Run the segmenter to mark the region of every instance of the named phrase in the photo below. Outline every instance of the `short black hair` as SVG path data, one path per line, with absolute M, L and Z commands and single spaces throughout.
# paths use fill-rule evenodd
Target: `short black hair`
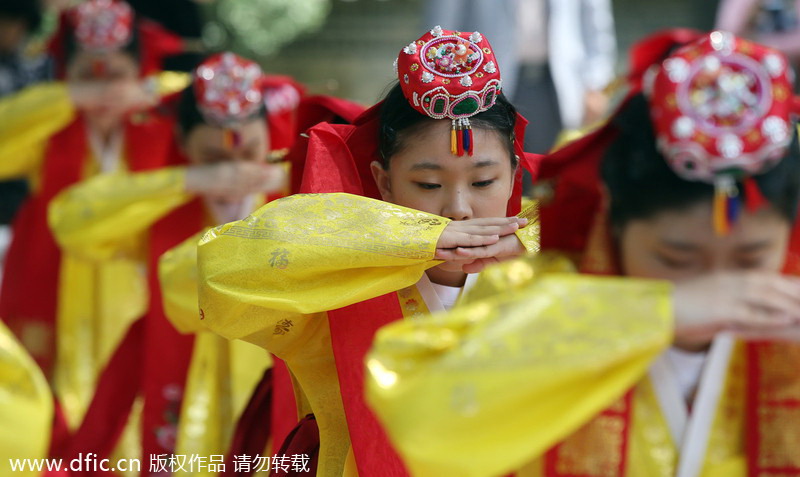
M 408 137 L 414 135 L 423 126 L 435 120 L 419 112 L 413 108 L 405 97 L 399 83 L 395 83 L 384 98 L 380 111 L 379 150 L 383 167 L 388 170 L 391 157 L 399 152 L 405 147 Z M 517 166 L 517 161 L 514 149 L 514 133 L 516 122 L 517 111 L 501 92 L 497 96 L 496 103 L 489 110 L 479 113 L 469 118 L 471 125 L 475 128 L 495 131 L 504 139 L 503 143 L 507 148 L 513 168 Z
M 687 180 L 678 176 L 670 167 L 658 149 L 646 98 L 641 94 L 632 98 L 626 106 L 612 121 L 620 133 L 604 154 L 601 169 L 601 175 L 610 196 L 610 221 L 615 230 L 621 230 L 629 221 L 648 219 L 666 210 L 684 210 L 700 202 L 711 201 L 714 195 L 714 186 L 705 182 Z M 796 129 L 792 127 L 794 133 L 790 147 L 779 163 L 767 171 L 753 177 L 764 197 L 779 214 L 791 223 L 795 222 L 800 196 L 800 151 Z M 744 189 L 739 182 L 740 193 L 744 196 Z
M 25 22 L 28 32 L 31 33 L 38 31 L 41 25 L 43 16 L 41 4 L 39 0 L 2 0 L 0 3 L 0 18 L 6 18 L 16 20 L 21 20 Z
M 190 85 L 181 92 L 178 102 L 177 111 L 177 124 L 181 135 L 185 139 L 194 128 L 202 124 L 208 124 L 198 107 L 195 91 L 193 85 Z M 253 115 L 253 118 L 266 118 L 267 114 L 266 104 L 262 101 L 262 105 L 258 112 Z

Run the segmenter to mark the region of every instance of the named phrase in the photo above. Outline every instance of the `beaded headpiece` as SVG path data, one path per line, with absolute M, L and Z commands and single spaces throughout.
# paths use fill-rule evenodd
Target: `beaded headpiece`
M 721 234 L 727 233 L 741 210 L 737 183 L 742 183 L 745 189 L 748 208 L 757 208 L 764 201 L 752 176 L 765 172 L 780 161 L 792 139 L 791 124 L 795 102 L 792 90 L 791 71 L 784 55 L 777 51 L 734 36 L 726 32 L 716 31 L 678 50 L 647 75 L 644 86 L 650 105 L 651 117 L 656 131 L 657 145 L 672 169 L 684 179 L 712 183 L 715 187 L 715 230 Z
M 395 64 L 398 77 L 404 95 L 414 109 L 434 119 L 448 119 L 452 120 L 451 150 L 454 155 L 472 154 L 474 143 L 469 118 L 492 107 L 501 89 L 501 79 L 495 56 L 490 44 L 480 33 L 443 30 L 440 26 L 436 26 L 416 41 L 409 44 L 402 49 Z

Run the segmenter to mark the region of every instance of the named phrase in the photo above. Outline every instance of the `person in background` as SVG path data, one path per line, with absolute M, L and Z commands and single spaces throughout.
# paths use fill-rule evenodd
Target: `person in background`
M 240 410 L 251 389 L 270 362 L 268 356 L 256 348 L 228 350 L 227 344 L 179 333 L 165 315 L 157 275 L 157 263 L 162 254 L 210 225 L 232 221 L 245 216 L 259 205 L 286 192 L 289 174 L 281 164 L 268 164 L 273 134 L 278 133 L 273 142 L 285 144 L 297 135 L 288 132 L 289 138 L 279 137 L 288 130 L 280 121 L 292 121 L 279 106 L 272 115 L 266 106 L 267 91 L 297 86 L 285 77 L 265 77 L 258 65 L 227 51 L 210 57 L 193 72 L 192 84 L 163 106 L 176 109 L 172 152 L 153 170 L 120 172 L 93 177 L 64 190 L 52 200 L 49 210 L 49 223 L 57 242 L 68 253 L 88 258 L 100 263 L 122 257 L 138 261 L 147 274 L 148 303 L 137 345 L 142 351 L 143 363 L 132 364 L 141 368 L 141 386 L 132 390 L 143 399 L 142 424 L 142 447 L 144 457 L 174 453 L 186 385 L 189 390 L 185 404 L 190 410 L 186 415 L 197 420 L 198 406 L 223 420 L 207 433 L 190 432 L 197 427 L 188 424 L 186 437 L 208 446 L 184 444 L 187 454 L 217 455 L 221 444 L 230 437 L 223 407 L 230 397 L 217 380 L 208 381 L 210 370 L 206 365 L 214 357 L 229 359 L 239 379 L 233 379 L 235 400 L 230 404 Z M 187 385 L 187 374 L 193 351 L 200 365 Z M 144 254 L 130 248 L 131 237 L 139 237 Z M 223 396 L 216 406 L 207 407 L 209 396 Z M 184 322 L 178 322 L 178 331 L 187 332 Z M 229 379 L 228 373 L 221 370 L 219 379 Z M 113 374 L 120 370 L 105 369 L 104 374 Z M 161 349 L 157 354 L 145 352 L 151 349 Z
M 29 39 L 40 27 L 42 20 L 42 9 L 38 0 L 6 0 L 0 3 L 0 98 L 15 93 L 26 86 L 51 79 L 53 74 L 51 61 L 47 55 L 29 48 Z M 0 270 L 11 239 L 11 223 L 28 192 L 27 180 L 17 179 L 0 181 Z M 2 281 L 2 272 L 0 272 L 0 281 Z
M 536 249 L 535 227 L 526 227 L 528 219 L 516 217 L 521 205 L 521 165 L 530 166 L 530 158 L 522 150 L 525 121 L 502 94 L 499 66 L 487 39 L 479 32 L 454 32 L 438 26 L 406 45 L 397 56 L 397 80 L 383 101 L 371 107 L 350 124 L 320 124 L 307 131 L 308 147 L 298 194 L 268 203 L 246 219 L 210 229 L 197 246 L 200 316 L 206 327 L 228 339 L 241 339 L 263 347 L 283 359 L 293 375 L 302 420 L 285 449 L 318 449 L 317 475 L 396 475 L 404 469 L 363 400 L 363 357 L 375 331 L 382 323 L 420 316 L 428 310 L 449 308 L 484 265 Z M 302 432 L 309 420 L 318 422 L 319 434 Z
M 613 17 L 610 0 L 433 0 L 425 3 L 425 18 L 430 24 L 442 23 L 466 30 L 480 30 L 493 38 L 499 63 L 504 67 L 504 89 L 520 112 L 531 121 L 531 127 L 526 137 L 525 151 L 540 153 L 549 152 L 561 130 L 579 129 L 600 120 L 606 113 L 608 101 L 604 90 L 614 78 L 616 47 Z
M 799 471 L 796 448 L 799 344 L 779 341 L 800 338 L 800 238 L 797 218 L 800 193 L 800 152 L 795 124 L 798 103 L 792 95 L 788 60 L 775 50 L 717 31 L 669 53 L 671 45 L 662 41 L 640 89 L 633 81 L 631 94 L 605 126 L 542 159 L 539 177 L 552 183 L 554 194 L 540 205 L 542 255 L 513 261 L 485 271 L 460 310 L 414 322 L 393 324 L 379 332 L 368 361 L 370 402 L 416 475 L 502 475 L 514 471 L 517 476 L 756 476 Z M 625 283 L 632 287 L 624 295 L 613 290 Z M 569 273 L 573 262 L 581 274 Z
M 253 211 L 246 209 L 211 207 L 218 212 L 211 214 L 203 230 L 161 255 L 158 266 L 159 279 L 165 314 L 180 333 L 194 335 L 194 346 L 186 383 L 175 453 L 186 455 L 214 455 L 225 454 L 229 456 L 290 455 L 294 452 L 277 452 L 298 422 L 299 418 L 290 376 L 282 361 L 272 355 L 272 366 L 265 351 L 241 340 L 230 341 L 208 330 L 198 318 L 198 300 L 197 243 L 210 227 L 241 219 Z M 365 109 L 361 106 L 336 98 L 324 96 L 303 97 L 297 107 L 297 131 L 303 131 L 321 122 L 349 124 Z M 213 137 L 214 123 L 209 119 L 197 124 L 199 108 L 185 95 L 180 112 L 181 137 L 187 145 L 189 140 L 196 143 L 205 137 L 208 145 L 216 144 Z M 294 175 L 301 177 L 306 150 L 302 143 L 289 149 L 286 160 Z M 189 163 L 199 165 L 209 160 L 197 144 L 183 148 L 190 154 Z M 270 132 L 277 129 L 268 104 L 267 115 Z M 210 176 L 214 183 L 225 182 L 224 175 Z M 267 197 L 260 197 L 253 205 L 279 195 L 274 193 Z M 312 452 L 295 452 L 309 455 L 311 462 L 318 458 Z M 222 158 L 217 163 L 222 164 L 238 159 Z M 230 75 L 230 70 L 220 69 L 217 74 Z M 213 198 L 205 197 L 206 203 L 213 202 Z M 238 95 L 243 96 L 248 92 L 242 89 Z M 204 101 L 197 99 L 196 104 L 203 105 Z
M 162 163 L 171 143 L 171 122 L 151 108 L 160 95 L 175 87 L 168 77 L 150 77 L 159 71 L 160 58 L 165 52 L 180 50 L 180 40 L 154 25 L 138 19 L 124 1 L 91 0 L 63 13 L 50 47 L 58 80 L 36 84 L 0 100 L 0 177 L 27 177 L 33 189 L 14 223 L 12 240 L 4 270 L 5 277 L 0 292 L 0 316 L 35 359 L 53 386 L 65 425 L 71 430 L 78 428 L 94 393 L 97 377 L 131 323 L 143 313 L 146 302 L 141 271 L 124 257 L 102 264 L 59 250 L 47 225 L 47 208 L 51 199 L 66 187 L 98 174 L 108 174 L 123 170 L 142 170 Z
M 795 67 L 800 64 L 800 1 L 796 0 L 721 0 L 718 8 L 715 28 L 748 38 L 781 51 L 789 57 Z

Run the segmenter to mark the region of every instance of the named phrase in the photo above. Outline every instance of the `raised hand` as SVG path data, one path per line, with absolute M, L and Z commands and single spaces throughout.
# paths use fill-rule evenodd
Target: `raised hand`
M 795 330 L 800 323 L 800 278 L 764 272 L 730 272 L 709 275 L 676 284 L 674 291 L 675 327 L 675 345 L 689 349 L 707 343 L 720 331 L 733 331 L 743 336 L 754 338 L 779 335 L 785 331 Z
M 188 169 L 186 177 L 186 191 L 215 198 L 236 199 L 259 193 L 271 193 L 279 191 L 286 185 L 287 176 L 284 168 L 278 165 L 249 162 L 240 162 L 231 161 L 211 165 L 193 166 Z

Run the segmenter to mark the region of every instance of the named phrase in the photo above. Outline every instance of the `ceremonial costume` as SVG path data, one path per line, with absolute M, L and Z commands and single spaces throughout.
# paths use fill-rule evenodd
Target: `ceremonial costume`
M 50 209 L 50 224 L 60 245 L 71 252 L 101 260 L 128 255 L 125 247 L 131 236 L 139 238 L 144 253 L 128 257 L 139 266 L 146 265 L 148 291 L 139 290 L 146 306 L 141 334 L 134 345 L 144 350 L 159 349 L 158 353 L 142 352 L 143 362 L 127 365 L 140 367 L 140 382 L 128 391 L 141 394 L 143 400 L 142 433 L 144 456 L 175 453 L 179 417 L 182 413 L 184 387 L 192 353 L 194 336 L 179 333 L 164 314 L 158 277 L 158 259 L 162 254 L 208 226 L 246 215 L 267 198 L 254 196 L 222 208 L 185 191 L 186 160 L 176 138 L 155 171 L 138 173 L 121 172 L 91 179 L 67 190 L 53 200 Z M 302 91 L 294 82 L 280 77 L 265 77 L 257 65 L 230 53 L 211 56 L 196 69 L 192 89 L 200 112 L 207 123 L 224 128 L 224 147 L 234 146 L 238 140 L 238 124 L 259 115 L 269 100 L 274 101 L 274 113 L 268 116 L 269 133 L 279 147 L 288 147 L 293 139 L 294 113 Z M 239 410 L 270 361 L 263 351 L 253 348 L 260 360 L 250 355 L 236 368 L 241 371 L 236 382 L 240 396 L 234 399 L 233 408 Z M 228 442 L 230 422 L 217 436 L 188 425 L 195 442 L 185 446 L 186 455 L 218 455 L 223 442 Z M 228 397 L 227 390 L 205 380 L 205 390 L 190 382 L 191 399 L 204 403 L 206 412 L 226 414 L 223 408 L 206 401 L 208 393 Z M 198 360 L 205 355 L 222 352 L 215 347 L 219 345 L 204 340 L 195 351 Z M 198 382 L 207 377 L 221 375 L 228 380 L 227 369 L 197 377 L 198 372 L 210 373 L 210 369 L 204 367 L 193 375 Z M 163 109 L 169 109 L 178 97 L 167 99 Z M 188 404 L 196 417 L 198 409 Z M 180 326 L 182 332 L 192 331 Z
M 207 330 L 198 316 L 197 244 L 207 228 L 160 256 L 159 265 L 159 277 L 163 297 L 164 313 L 179 332 L 195 334 L 195 345 L 188 375 L 176 450 L 180 455 L 246 455 L 252 457 L 259 455 L 273 455 L 298 421 L 297 409 L 289 374 L 281 360 L 277 359 L 269 367 L 269 356 L 262 349 L 240 341 L 229 341 Z M 350 123 L 363 108 L 347 101 L 321 96 L 314 96 L 301 99 L 297 108 L 296 123 L 300 132 L 321 121 Z M 293 174 L 302 169 L 302 162 L 294 160 L 299 154 L 291 147 L 287 158 Z M 253 363 L 262 363 L 261 368 Z
M 0 435 L 0 469 L 7 475 L 12 475 L 12 463 L 18 458 L 20 463 L 25 459 L 42 459 L 47 457 L 53 414 L 53 401 L 49 387 L 39 367 L 4 324 L 0 323 L 0 421 L 4 422 Z M 13 474 L 33 477 L 40 474 L 26 468 L 13 469 Z
M 29 176 L 33 192 L 14 222 L 12 240 L 5 266 L 3 286 L 0 296 L 0 315 L 50 377 L 70 428 L 75 429 L 81 421 L 94 391 L 97 375 L 121 340 L 129 324 L 143 313 L 146 302 L 142 276 L 133 264 L 123 257 L 98 264 L 82 256 L 60 252 L 47 226 L 47 207 L 52 198 L 69 185 L 98 174 L 121 170 L 147 170 L 161 163 L 169 150 L 171 123 L 154 111 L 129 114 L 108 146 L 104 147 L 71 102 L 64 83 L 48 83 L 34 86 L 4 100 L 0 106 L 7 125 L 3 127 L 1 176 Z M 180 48 L 180 41 L 151 23 L 135 21 L 131 8 L 124 3 L 99 0 L 86 3 L 64 14 L 51 51 L 60 62 L 61 72 L 65 71 L 67 37 L 79 49 L 95 52 L 119 51 L 137 36 L 142 52 L 140 72 L 144 76 L 156 72 L 161 56 Z M 181 79 L 164 75 L 160 92 L 168 93 Z M 98 59 L 97 68 L 102 70 L 103 62 Z
M 449 219 L 376 200 L 380 195 L 369 168 L 371 162 L 381 160 L 378 152 L 380 103 L 357 118 L 352 125 L 321 124 L 309 130 L 299 195 L 269 203 L 245 220 L 214 228 L 205 235 L 198 248 L 201 318 L 210 329 L 230 339 L 241 339 L 257 344 L 284 360 L 294 377 L 300 415 L 313 414 L 320 436 L 317 475 L 402 475 L 406 473 L 363 400 L 363 358 L 377 327 L 392 321 L 420 316 L 444 306 L 424 271 L 441 263 L 433 259 L 437 242 Z M 451 121 L 451 153 L 467 159 L 475 147 L 469 118 L 492 107 L 500 90 L 500 78 L 491 47 L 480 33 L 449 32 L 438 27 L 402 49 L 397 62 L 398 78 L 406 100 L 422 115 Z M 521 149 L 525 120 L 516 116 L 515 151 L 527 167 L 531 164 Z M 529 251 L 539 246 L 534 226 L 516 232 Z M 519 169 L 507 213 L 519 213 L 521 184 Z M 288 448 L 313 448 L 313 443 L 294 442 Z
M 704 360 L 670 348 L 673 330 L 667 284 L 646 280 L 568 275 L 571 258 L 582 274 L 618 275 L 617 250 L 609 232 L 607 204 L 599 171 L 604 151 L 619 132 L 613 118 L 606 126 L 543 159 L 539 177 L 553 193 L 540 206 L 543 256 L 510 262 L 486 271 L 464 307 L 426 321 L 393 325 L 380 331 L 368 362 L 370 402 L 415 475 L 452 475 L 621 476 L 755 476 L 792 475 L 798 464 L 792 443 L 797 440 L 797 375 L 791 371 L 800 347 L 783 343 L 740 343 L 727 333 L 716 336 Z M 679 49 L 632 83 L 631 96 L 621 105 L 622 111 L 644 87 L 661 154 L 679 177 L 715 184 L 715 231 L 726 234 L 743 206 L 757 211 L 764 204 L 753 177 L 770 169 L 785 153 L 792 136 L 793 103 L 786 59 L 779 53 L 719 31 Z M 800 273 L 796 235 L 786 261 L 785 273 Z M 686 393 L 686 372 L 697 371 L 697 393 Z M 662 54 L 668 52 L 672 42 L 664 37 L 654 39 Z

